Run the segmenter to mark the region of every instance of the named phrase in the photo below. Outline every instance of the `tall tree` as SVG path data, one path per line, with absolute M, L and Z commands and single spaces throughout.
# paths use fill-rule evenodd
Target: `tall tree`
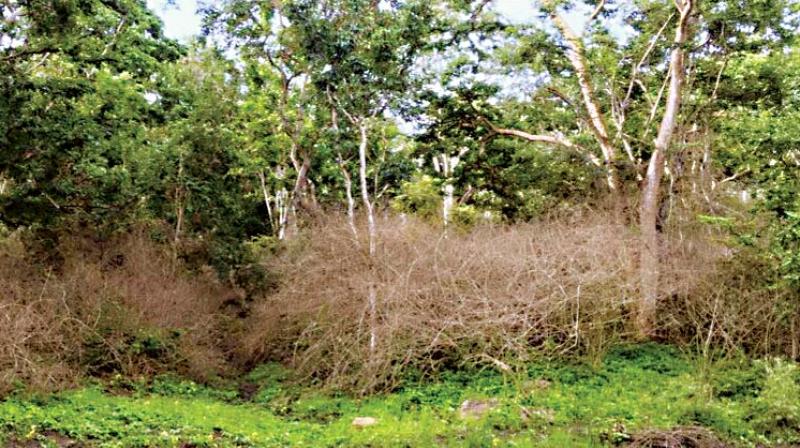
M 611 14 L 610 4 L 602 0 L 595 3 L 587 18 L 584 32 L 574 31 L 566 17 L 568 11 L 575 11 L 575 2 L 542 1 L 541 10 L 555 31 L 540 28 L 511 37 L 519 44 L 521 56 L 531 56 L 535 60 L 522 62 L 540 73 L 539 91 L 545 92 L 544 100 L 558 103 L 573 113 L 573 122 L 568 129 L 556 128 L 545 133 L 536 133 L 512 127 L 503 127 L 485 116 L 485 120 L 492 133 L 511 137 L 583 154 L 589 162 L 604 169 L 608 190 L 615 194 L 631 188 L 623 184 L 617 167 L 623 165 L 639 179 L 646 177 L 639 171 L 641 157 L 650 156 L 646 178 L 641 189 L 640 225 L 642 234 L 641 269 L 641 296 L 637 328 L 642 335 L 652 335 L 655 317 L 655 303 L 658 293 L 658 235 L 656 218 L 659 208 L 659 193 L 664 165 L 664 155 L 670 144 L 677 126 L 686 70 L 684 59 L 694 28 L 690 22 L 695 12 L 692 1 L 674 2 L 674 10 L 645 2 L 634 4 L 631 22 L 638 28 L 638 35 L 626 44 L 611 40 L 609 28 L 597 24 L 598 20 Z M 654 147 L 648 147 L 645 143 L 653 121 L 660 111 L 661 118 Z M 646 86 L 650 83 L 662 85 L 657 97 L 651 97 Z M 577 143 L 582 134 L 589 134 L 594 142 L 590 147 Z M 632 114 L 640 128 L 639 132 L 630 130 L 633 120 L 627 120 Z M 620 81 L 627 64 L 631 67 L 625 83 Z M 668 45 L 664 38 L 671 28 L 674 37 Z M 612 133 L 608 123 L 614 123 L 617 132 Z M 629 111 L 632 104 L 640 106 L 638 111 Z M 649 70 L 645 80 L 642 72 L 645 65 Z M 666 103 L 662 105 L 662 94 L 667 91 Z M 618 60 L 639 62 L 620 64 Z M 628 161 L 619 160 L 622 154 L 626 155 Z M 659 69 L 659 63 L 663 63 L 667 70 Z M 553 116 L 544 118 L 554 122 Z
M 378 241 L 374 196 L 377 192 L 371 191 L 367 174 L 370 134 L 377 124 L 413 85 L 414 79 L 410 72 L 418 56 L 427 46 L 435 23 L 434 11 L 430 2 L 410 1 L 382 6 L 371 0 L 326 2 L 310 0 L 295 3 L 287 10 L 289 20 L 301 29 L 300 41 L 305 43 L 304 53 L 313 69 L 311 80 L 319 90 L 325 92 L 331 107 L 347 120 L 347 126 L 356 133 L 359 187 L 362 205 L 367 219 L 367 252 L 370 262 L 368 301 L 370 322 L 369 350 L 373 352 L 378 342 L 376 330 L 378 315 L 376 276 L 374 262 Z M 334 113 L 332 119 L 336 120 L 338 114 Z
M 317 202 L 312 170 L 317 155 L 316 148 L 325 126 L 325 110 L 317 108 L 322 95 L 309 80 L 311 68 L 304 52 L 303 43 L 299 37 L 303 32 L 300 24 L 291 19 L 294 2 L 281 0 L 269 2 L 247 0 L 228 0 L 211 4 L 203 9 L 206 34 L 221 38 L 227 46 L 235 48 L 248 68 L 245 73 L 250 77 L 249 88 L 257 90 L 250 98 L 268 101 L 263 110 L 276 113 L 278 121 L 269 123 L 273 128 L 270 133 L 279 134 L 283 137 L 272 142 L 280 148 L 280 154 L 260 170 L 266 188 L 268 177 L 290 184 L 286 190 L 281 185 L 275 195 L 267 194 L 267 203 L 274 199 L 278 215 L 284 217 L 278 219 L 278 234 L 282 238 L 296 228 L 296 216 L 298 212 L 315 213 Z
M 138 0 L 65 2 L 13 1 L 0 4 L 0 113 L 3 117 L 0 127 L 0 175 L 9 182 L 1 199 L 2 219 L 9 226 L 49 224 L 71 221 L 87 223 L 119 223 L 137 206 L 138 198 L 133 190 L 129 162 L 145 143 L 145 127 L 156 120 L 147 93 L 157 91 L 158 77 L 164 63 L 177 59 L 183 51 L 180 45 L 162 36 L 160 20 Z
M 665 108 L 651 155 L 642 192 L 640 215 L 640 229 L 642 236 L 641 259 L 640 263 L 641 275 L 641 302 L 639 306 L 638 329 L 644 335 L 653 335 L 656 318 L 656 304 L 659 288 L 659 243 L 656 219 L 659 207 L 659 200 L 665 155 L 669 148 L 676 127 L 683 94 L 684 79 L 686 75 L 685 64 L 685 46 L 690 37 L 689 20 L 693 10 L 693 0 L 680 0 L 675 3 L 678 10 L 678 22 L 675 28 L 673 46 L 670 56 L 668 93 Z

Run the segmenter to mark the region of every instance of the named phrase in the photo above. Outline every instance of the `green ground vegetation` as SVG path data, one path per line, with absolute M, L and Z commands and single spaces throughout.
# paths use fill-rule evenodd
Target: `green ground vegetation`
M 450 372 L 433 381 L 408 380 L 405 386 L 395 392 L 361 399 L 293 382 L 290 372 L 275 364 L 263 365 L 236 383 L 208 387 L 170 377 L 138 382 L 119 377 L 55 395 L 41 396 L 20 393 L 0 403 L 0 424 L 7 446 L 65 446 L 67 442 L 90 447 L 105 447 L 360 446 L 364 447 L 497 446 L 547 447 L 624 445 L 633 442 L 645 431 L 704 427 L 729 446 L 775 446 L 800 442 L 800 371 L 797 365 L 780 359 L 706 362 L 666 346 L 650 344 L 615 348 L 597 365 L 540 360 L 513 374 L 489 370 Z M 479 415 L 464 416 L 461 410 L 465 401 L 488 404 L 491 409 Z M 365 427 L 353 426 L 355 417 L 373 417 L 378 423 Z

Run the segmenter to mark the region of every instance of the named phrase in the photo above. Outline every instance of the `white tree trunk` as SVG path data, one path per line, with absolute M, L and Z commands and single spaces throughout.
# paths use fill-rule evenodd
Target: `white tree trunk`
M 257 175 L 259 179 L 263 196 L 264 201 L 267 211 L 267 215 L 268 221 L 273 230 L 276 226 L 275 225 L 271 203 L 272 200 L 269 191 L 268 187 L 266 183 L 266 177 L 263 172 L 259 171 Z
M 377 235 L 377 231 L 373 206 L 369 196 L 367 173 L 367 162 L 366 157 L 368 142 L 367 124 L 362 120 L 357 123 L 360 135 L 359 150 L 359 175 L 362 201 L 367 215 L 368 231 L 369 278 L 368 295 L 368 307 L 370 327 L 370 334 L 369 347 L 370 353 L 374 352 L 377 345 L 377 295 L 375 281 L 375 262 L 374 258 L 376 253 Z
M 452 207 L 453 209 L 454 199 L 453 197 L 454 193 L 454 189 L 453 185 L 447 183 L 444 188 L 443 209 L 443 221 L 445 232 L 447 228 L 449 223 Z
M 352 191 L 352 180 L 349 172 L 344 164 L 345 163 L 339 163 L 340 170 L 344 179 L 345 189 L 347 201 L 347 214 L 348 224 L 357 244 L 358 242 L 358 232 L 355 221 L 355 202 Z
M 684 62 L 685 55 L 683 47 L 687 40 L 689 16 L 691 12 L 693 0 L 679 0 L 675 2 L 680 10 L 680 19 L 675 32 L 674 45 L 671 53 L 669 91 L 664 114 L 659 128 L 654 151 L 649 161 L 647 173 L 643 188 L 640 213 L 641 247 L 640 272 L 641 296 L 638 313 L 637 325 L 640 336 L 649 336 L 654 333 L 656 320 L 656 310 L 659 287 L 659 238 L 656 223 L 659 206 L 660 186 L 664 170 L 664 160 L 677 123 L 677 117 L 680 109 L 683 83 L 685 75 Z
M 612 193 L 618 191 L 618 177 L 614 165 L 617 152 L 615 148 L 611 143 L 608 130 L 595 97 L 591 77 L 585 60 L 582 40 L 570 28 L 563 17 L 555 11 L 553 4 L 549 5 L 554 8 L 551 17 L 556 26 L 560 31 L 568 47 L 567 56 L 571 64 L 575 70 L 584 106 L 588 115 L 591 129 L 601 149 L 606 172 L 607 184 Z
M 457 155 L 453 156 L 443 153 L 438 156 L 433 158 L 434 168 L 436 171 L 441 173 L 444 179 L 442 213 L 443 222 L 445 233 L 449 224 L 454 204 L 454 198 L 453 173 L 460 163 L 461 159 L 469 150 L 467 147 L 462 147 L 459 151 Z
M 275 198 L 276 208 L 278 215 L 278 240 L 286 240 L 286 227 L 287 229 L 289 210 L 288 191 L 284 188 L 283 188 L 277 192 Z

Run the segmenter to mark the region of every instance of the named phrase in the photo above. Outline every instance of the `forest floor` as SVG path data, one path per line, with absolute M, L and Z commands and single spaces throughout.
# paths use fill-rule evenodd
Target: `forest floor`
M 537 447 L 626 446 L 789 446 L 800 442 L 800 377 L 797 364 L 776 360 L 703 361 L 669 347 L 648 344 L 616 348 L 595 365 L 541 360 L 511 375 L 491 370 L 445 373 L 434 382 L 413 382 L 392 393 L 358 398 L 291 383 L 287 371 L 276 365 L 264 365 L 240 381 L 213 388 L 174 378 L 162 377 L 147 381 L 132 381 L 118 377 L 54 395 L 17 394 L 0 403 L 0 447 L 234 447 L 295 447 L 360 446 L 364 447 L 503 446 Z

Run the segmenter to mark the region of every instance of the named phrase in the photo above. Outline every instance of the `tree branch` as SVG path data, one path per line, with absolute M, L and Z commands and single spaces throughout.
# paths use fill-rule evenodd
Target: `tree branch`
M 635 83 L 638 81 L 637 76 L 643 65 L 653 50 L 658 40 L 674 16 L 674 12 L 668 18 L 661 27 L 657 33 L 652 39 L 645 52 L 631 73 L 631 77 L 627 92 L 622 104 L 622 110 L 625 111 L 629 103 Z
M 605 0 L 601 0 L 596 7 L 590 16 L 586 24 L 587 28 L 593 22 L 602 11 L 605 5 Z
M 608 130 L 595 97 L 590 74 L 585 59 L 582 41 L 569 27 L 565 20 L 557 11 L 552 0 L 545 2 L 551 9 L 550 16 L 556 26 L 560 31 L 568 47 L 567 56 L 576 73 L 584 105 L 589 116 L 590 127 L 600 146 L 607 173 L 607 181 L 609 189 L 615 192 L 618 188 L 618 179 L 613 164 L 617 151 L 610 142 Z
M 603 166 L 602 161 L 587 149 L 579 145 L 575 144 L 563 136 L 559 135 L 554 135 L 532 134 L 524 131 L 513 129 L 496 127 L 491 123 L 485 120 L 495 134 L 511 136 L 519 138 L 536 143 L 543 143 L 555 146 L 560 146 L 575 151 L 588 159 L 593 164 L 599 167 Z

